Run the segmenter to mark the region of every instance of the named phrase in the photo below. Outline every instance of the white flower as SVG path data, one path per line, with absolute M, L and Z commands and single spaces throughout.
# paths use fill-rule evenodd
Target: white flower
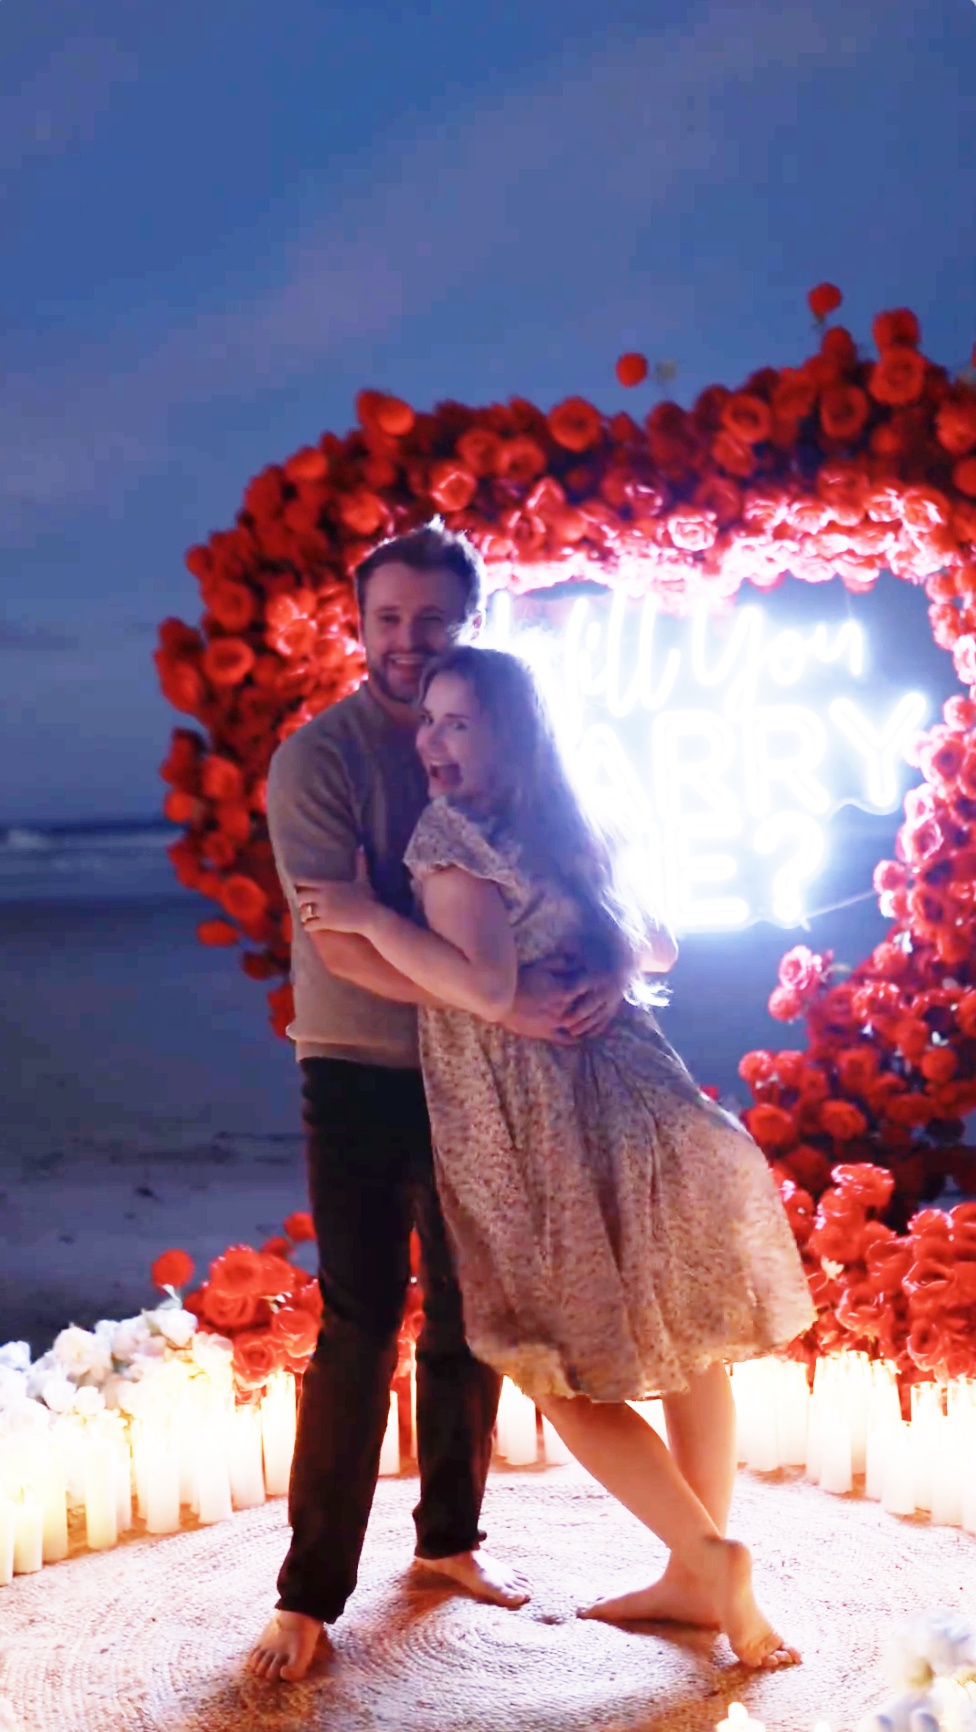
M 954 1614 L 946 1612 L 932 1614 L 917 1621 L 913 1630 L 917 1651 L 924 1654 L 937 1674 L 946 1674 L 952 1672 L 967 1662 L 976 1658 L 972 1628 L 965 1620 Z
M 133 1359 L 136 1354 L 144 1348 L 150 1337 L 149 1327 L 144 1316 L 140 1315 L 122 1320 L 113 1326 L 113 1333 L 110 1344 L 113 1361 L 123 1364 Z
M 62 1372 L 77 1381 L 89 1376 L 100 1382 L 111 1371 L 111 1353 L 104 1339 L 99 1339 L 93 1332 L 71 1325 L 59 1333 L 53 1345 L 53 1353 Z
M 0 1367 L 5 1367 L 18 1372 L 28 1372 L 31 1362 L 31 1350 L 29 1344 L 23 1341 L 9 1341 L 0 1347 Z
M 0 1434 L 11 1435 L 28 1436 L 48 1430 L 53 1421 L 53 1416 L 49 1409 L 42 1403 L 29 1397 L 24 1397 L 5 1408 L 0 1418 Z
M 208 1331 L 198 1331 L 194 1337 L 192 1347 L 193 1356 L 197 1363 L 205 1369 L 222 1370 L 233 1360 L 234 1346 L 230 1339 Z
M 76 1389 L 70 1379 L 53 1371 L 44 1380 L 39 1391 L 40 1397 L 52 1412 L 60 1414 L 69 1411 L 75 1399 Z
M 27 1395 L 32 1398 L 39 1398 L 42 1385 L 51 1372 L 57 1370 L 57 1364 L 53 1351 L 49 1350 L 32 1364 L 27 1375 Z
M 0 1732 L 19 1732 L 19 1723 L 16 1717 L 13 1706 L 8 1698 L 4 1697 L 0 1699 Z
M 26 1397 L 27 1391 L 27 1370 L 19 1370 L 0 1363 L 0 1411 Z
M 197 1328 L 197 1319 L 195 1315 L 181 1308 L 161 1307 L 148 1315 L 147 1320 L 151 1327 L 154 1323 L 169 1346 L 178 1349 L 185 1348 L 190 1342 Z
M 150 1362 L 162 1359 L 165 1355 L 167 1348 L 167 1343 L 162 1334 L 150 1335 L 133 1355 L 129 1365 L 136 1367 L 141 1367 Z
M 77 1389 L 72 1404 L 72 1411 L 84 1417 L 91 1417 L 100 1412 L 104 1411 L 105 1403 L 101 1390 L 90 1386 L 86 1386 Z
M 150 1393 L 144 1385 L 138 1381 L 120 1380 L 122 1386 L 115 1391 L 119 1411 L 133 1418 L 145 1417 L 150 1408 Z

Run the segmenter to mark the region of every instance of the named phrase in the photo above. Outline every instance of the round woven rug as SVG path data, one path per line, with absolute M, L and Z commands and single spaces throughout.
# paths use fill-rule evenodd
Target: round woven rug
M 810 1732 L 818 1719 L 846 1732 L 887 1694 L 880 1656 L 897 1619 L 945 1607 L 976 1615 L 976 1540 L 955 1531 L 888 1517 L 873 1502 L 829 1497 L 798 1479 L 740 1477 L 731 1530 L 753 1545 L 759 1596 L 783 1632 L 805 1652 L 802 1667 L 776 1675 L 749 1674 L 736 1664 L 724 1639 L 657 1626 L 627 1632 L 577 1620 L 574 1607 L 588 1597 L 634 1584 L 660 1567 L 663 1549 L 577 1467 L 539 1473 L 494 1473 L 484 1509 L 491 1547 L 524 1565 L 534 1582 L 534 1600 L 518 1613 L 492 1608 L 403 1576 L 411 1551 L 415 1478 L 379 1482 L 358 1588 L 333 1634 L 333 1651 L 301 1685 L 274 1686 L 241 1676 L 241 1661 L 273 1602 L 275 1577 L 287 1539 L 283 1499 L 216 1527 L 135 1540 L 109 1553 L 79 1555 L 0 1591 L 0 1695 L 12 1702 L 19 1732 L 310 1732 L 638 1732 L 708 1732 L 737 1698 L 773 1732 Z

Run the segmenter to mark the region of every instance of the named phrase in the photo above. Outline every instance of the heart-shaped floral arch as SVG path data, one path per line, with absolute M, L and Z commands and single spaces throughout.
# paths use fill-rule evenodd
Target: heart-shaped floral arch
M 797 946 L 784 957 L 769 1009 L 782 1020 L 805 1019 L 805 1051 L 747 1053 L 739 1067 L 756 1100 L 744 1117 L 773 1165 L 818 1300 L 819 1320 L 803 1348 L 862 1347 L 896 1362 L 904 1375 L 976 1375 L 976 1202 L 946 1212 L 923 1208 L 949 1177 L 976 1193 L 976 1152 L 963 1143 L 965 1116 L 976 1109 L 976 387 L 970 370 L 955 378 L 921 353 L 918 320 L 907 310 L 882 313 L 872 326 L 878 359 L 865 358 L 846 329 L 824 325 L 842 297 L 826 283 L 808 297 L 822 334 L 818 351 L 796 368 L 761 368 L 738 390 L 709 386 L 690 409 L 659 401 L 641 422 L 571 397 L 547 413 L 521 399 L 479 410 L 448 401 L 427 414 L 377 390 L 360 393 L 358 427 L 343 439 L 329 433 L 250 482 L 235 524 L 186 555 L 206 610 L 198 628 L 167 618 L 155 659 L 164 696 L 202 729 L 176 728 L 162 774 L 170 786 L 164 813 L 186 832 L 169 850 L 180 883 L 214 899 L 223 913 L 198 928 L 205 944 L 254 943 L 241 962 L 250 978 L 270 981 L 271 1026 L 281 1035 L 291 1015 L 288 914 L 276 878 L 264 813 L 266 768 L 278 741 L 357 686 L 363 674 L 351 573 L 376 542 L 441 515 L 482 549 L 492 585 L 526 592 L 584 576 L 679 612 L 702 597 L 731 602 L 744 583 L 768 591 L 785 579 L 840 580 L 852 594 L 867 593 L 883 570 L 926 588 L 934 640 L 952 653 L 962 687 L 914 750 L 923 781 L 907 795 L 896 860 L 879 863 L 874 883 L 891 930 L 869 957 L 838 982 L 826 957 Z M 617 364 L 621 384 L 640 385 L 648 371 L 642 356 L 626 355 Z

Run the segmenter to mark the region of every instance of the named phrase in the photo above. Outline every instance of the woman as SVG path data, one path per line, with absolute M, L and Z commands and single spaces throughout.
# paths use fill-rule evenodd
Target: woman
M 514 997 L 518 967 L 564 948 L 593 964 L 661 974 L 673 965 L 677 949 L 666 927 L 642 917 L 620 890 L 614 856 L 572 790 L 532 675 L 513 655 L 464 647 L 438 660 L 425 679 L 418 745 L 432 796 L 406 851 L 426 929 L 375 902 L 367 883 L 299 887 L 303 918 L 309 927 L 356 932 L 445 1007 L 421 1011 L 421 1057 L 434 1137 L 439 1191 L 455 1251 L 471 1350 L 529 1393 L 588 1471 L 664 1541 L 672 1556 L 661 1580 L 635 1593 L 597 1603 L 585 1614 L 610 1620 L 669 1619 L 723 1628 L 742 1662 L 767 1669 L 797 1662 L 755 1603 L 747 1548 L 724 1537 L 735 1471 L 734 1412 L 726 1362 L 769 1352 L 809 1326 L 814 1314 L 796 1247 L 763 1156 L 741 1126 L 702 1095 L 635 989 L 602 1037 L 565 1047 L 519 1038 L 499 1026 Z M 671 1451 L 627 1402 L 655 1395 L 663 1396 Z

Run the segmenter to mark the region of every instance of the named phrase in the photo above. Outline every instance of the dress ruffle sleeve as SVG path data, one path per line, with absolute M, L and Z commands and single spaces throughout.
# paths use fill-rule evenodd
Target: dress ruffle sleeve
M 507 897 L 518 897 L 521 880 L 517 865 L 517 848 L 510 842 L 492 840 L 492 823 L 477 819 L 442 795 L 433 801 L 424 809 L 404 856 L 406 866 L 417 886 L 433 872 L 455 866 L 476 877 L 496 884 Z

